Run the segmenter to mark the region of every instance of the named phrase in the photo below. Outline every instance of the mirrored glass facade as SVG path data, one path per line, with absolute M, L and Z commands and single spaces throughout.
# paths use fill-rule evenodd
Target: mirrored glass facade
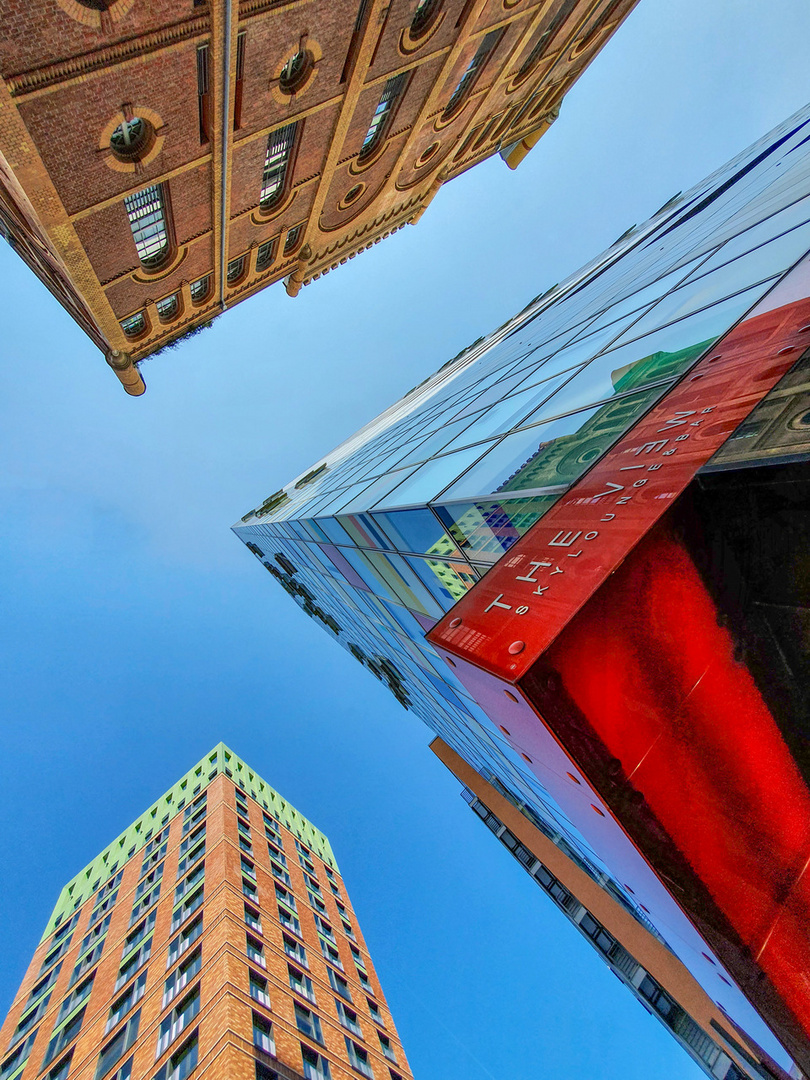
M 428 642 L 424 634 L 642 417 L 810 250 L 810 107 L 800 112 L 691 190 L 677 196 L 573 276 L 537 298 L 502 327 L 458 356 L 294 482 L 275 493 L 233 527 L 237 534 L 297 603 L 482 775 L 499 779 L 602 880 L 613 880 L 608 869 Z M 644 920 L 631 895 L 624 900 Z

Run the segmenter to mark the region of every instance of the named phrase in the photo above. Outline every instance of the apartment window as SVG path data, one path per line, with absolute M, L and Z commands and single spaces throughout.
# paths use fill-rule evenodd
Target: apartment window
M 305 873 L 304 878 L 305 884 L 307 888 L 319 896 L 322 895 L 319 884 L 316 878 L 310 876 L 309 874 Z
M 210 274 L 205 276 L 191 283 L 190 288 L 191 299 L 193 303 L 200 303 L 206 299 L 210 290 Z
M 72 1049 L 48 1072 L 46 1080 L 66 1080 L 70 1069 L 74 1050 Z
M 334 991 L 347 1001 L 352 1002 L 351 995 L 347 981 L 335 972 L 330 966 L 327 970 L 330 983 Z
M 293 915 L 279 904 L 278 910 L 279 918 L 281 925 L 299 937 L 302 937 L 300 923 L 297 917 Z
M 233 120 L 233 130 L 237 130 L 241 127 L 245 57 L 246 31 L 240 31 L 237 36 L 237 47 L 235 81 L 234 111 Z
M 284 950 L 287 955 L 308 969 L 309 966 L 305 948 L 301 943 L 296 941 L 285 934 L 282 934 Z
M 134 896 L 135 900 L 141 899 L 145 892 L 162 879 L 164 864 L 162 863 L 154 869 L 138 883 Z
M 280 849 L 275 845 L 271 843 L 268 843 L 268 853 L 271 859 L 277 860 L 282 866 L 286 868 L 288 864 L 286 858 Z
M 271 133 L 268 139 L 261 189 L 260 204 L 262 209 L 267 210 L 280 200 L 284 190 L 297 132 L 298 122 L 293 122 Z
M 407 73 L 402 73 L 387 80 L 361 147 L 360 157 L 368 157 L 380 143 L 388 127 L 393 114 L 394 107 L 405 86 L 407 79 Z
M 63 1001 L 55 1022 L 55 1027 L 57 1027 L 87 999 L 91 992 L 95 976 L 95 971 L 78 986 Z
M 353 1069 L 368 1078 L 373 1078 L 373 1072 L 369 1064 L 367 1051 L 356 1043 L 346 1035 L 345 1040 L 349 1063 Z
M 384 1026 L 382 1014 L 381 1014 L 377 1005 L 371 1000 L 367 998 L 367 1002 L 371 1018 L 380 1026 Z
M 264 968 L 265 966 L 264 951 L 264 947 L 262 943 L 248 934 L 246 937 L 246 949 L 248 958 L 255 963 Z
M 242 882 L 242 889 L 243 893 L 247 898 L 256 902 L 258 901 L 258 890 L 255 884 L 251 881 L 243 877 Z
M 312 980 L 302 972 L 293 967 L 288 965 L 288 972 L 290 988 L 309 1001 L 315 1003 L 315 998 Z
M 111 1006 L 105 1029 L 105 1034 L 109 1033 L 132 1009 L 142 997 L 145 991 L 147 972 L 143 972 Z
M 293 253 L 296 249 L 302 236 L 304 223 L 300 223 L 289 229 L 286 237 L 282 254 L 286 257 Z
M 130 920 L 130 926 L 134 925 L 144 912 L 158 900 L 160 893 L 160 882 L 159 882 L 137 902 L 133 908 Z
M 176 937 L 172 941 L 169 946 L 167 962 L 167 968 L 171 966 L 190 946 L 202 934 L 203 924 L 202 914 L 195 919 Z
M 319 934 L 326 938 L 333 943 L 337 943 L 331 926 L 317 914 L 314 917 L 316 928 Z
M 159 317 L 162 322 L 170 321 L 179 313 L 179 298 L 177 293 L 156 302 L 156 309 Z
M 247 820 L 243 820 L 239 817 L 237 817 L 237 829 L 239 833 L 248 838 L 251 838 L 251 832 L 249 824 Z
M 276 879 L 281 881 L 288 886 L 291 885 L 291 879 L 289 874 L 275 861 L 271 861 L 270 865 L 272 874 Z
M 155 1075 L 154 1080 L 184 1080 L 193 1070 L 196 1066 L 198 1061 L 198 1036 L 196 1030 L 191 1037 L 174 1053 Z
M 95 1074 L 95 1080 L 99 1080 L 108 1074 L 126 1052 L 131 1048 L 137 1037 L 140 1019 L 140 1009 L 138 1009 L 126 1023 L 121 1027 L 117 1033 L 102 1049 L 99 1057 Z
M 209 141 L 210 123 L 209 65 L 209 46 L 205 44 L 197 48 L 197 77 L 198 99 L 199 131 L 200 144 L 204 144 Z
M 256 879 L 255 865 L 250 861 L 243 857 L 241 859 L 241 867 L 242 873 L 247 875 L 255 881 Z
M 204 877 L 205 865 L 204 861 L 196 866 L 187 876 L 187 877 L 176 886 L 175 893 L 174 902 L 177 903 L 193 889 L 195 888 Z
M 178 865 L 178 878 L 182 876 L 197 860 L 205 854 L 206 845 L 204 838 L 200 843 L 189 852 L 187 856 L 181 859 Z
M 303 1073 L 306 1080 L 331 1080 L 331 1075 L 327 1059 L 315 1051 L 301 1043 L 303 1066 Z
M 253 1037 L 253 1045 L 260 1051 L 271 1056 L 275 1056 L 275 1044 L 272 1031 L 272 1025 L 269 1021 L 255 1013 L 252 1014 Z
M 101 921 L 96 923 L 90 933 L 85 934 L 79 947 L 79 957 L 83 954 L 86 949 L 103 939 L 109 929 L 112 912 L 108 916 Z
M 49 992 L 46 996 L 40 998 L 37 1004 L 24 1015 L 21 1018 L 11 1038 L 10 1045 L 14 1045 L 17 1041 L 25 1036 L 30 1030 L 41 1018 L 47 1008 L 51 995 Z
M 349 937 L 351 941 L 355 942 L 357 940 L 352 927 L 346 920 L 342 920 L 342 925 L 345 933 L 347 937 Z
M 138 312 L 120 321 L 120 324 L 123 331 L 126 336 L 132 338 L 137 337 L 145 331 L 146 327 L 146 321 L 144 312 Z
M 320 947 L 324 958 L 336 966 L 342 972 L 344 968 L 338 952 L 336 948 L 323 939 L 319 938 Z
M 49 1044 L 42 1062 L 43 1067 L 47 1065 L 70 1044 L 80 1031 L 86 1010 L 86 1005 L 77 1011 L 71 1017 L 53 1036 Z
M 373 987 L 366 973 L 359 967 L 357 967 L 357 974 L 360 982 L 364 990 L 368 992 L 373 992 Z
M 165 1051 L 191 1023 L 198 1014 L 200 1007 L 200 988 L 199 983 L 161 1022 L 159 1030 L 159 1036 L 156 1053 L 156 1058 L 161 1056 Z
M 386 1036 L 378 1032 L 378 1035 L 382 1052 L 385 1057 L 394 1064 L 397 1064 L 397 1060 L 389 1038 Z
M 166 189 L 164 184 L 151 185 L 124 199 L 125 206 L 128 216 L 137 253 L 142 265 L 147 268 L 154 268 L 162 264 L 169 254 L 169 240 Z
M 296 1002 L 294 1002 L 295 1017 L 298 1030 L 309 1038 L 316 1042 L 323 1044 L 323 1038 L 321 1022 L 319 1017 L 312 1011 Z
M 197 844 L 197 842 L 205 838 L 206 832 L 206 824 L 204 822 L 188 834 L 182 841 L 179 848 L 179 855 L 184 855 L 189 849 Z
M 147 961 L 151 953 L 152 943 L 152 939 L 150 936 L 136 951 L 132 953 L 119 969 L 119 974 L 114 987 L 116 991 L 122 987 Z
M 182 991 L 201 970 L 201 947 L 192 952 L 165 981 L 162 1005 L 163 1009 Z
M 276 899 L 279 903 L 286 904 L 290 910 L 297 913 L 297 906 L 295 898 L 288 890 L 277 884 L 275 886 Z
M 339 1020 L 342 1026 L 356 1035 L 362 1038 L 362 1030 L 359 1023 L 357 1013 L 353 1010 L 349 1008 L 342 1002 L 335 999 L 335 1003 Z
M 71 975 L 69 987 L 71 987 L 93 966 L 97 963 L 101 956 L 104 944 L 104 939 L 96 945 L 78 961 Z
M 62 965 L 61 963 L 51 970 L 47 976 L 33 987 L 26 1004 L 26 1008 L 33 1004 L 40 997 L 52 988 L 58 977 L 61 970 Z
M 38 1031 L 38 1027 L 12 1051 L 0 1064 L 0 1080 L 5 1080 L 22 1067 L 29 1057 Z
M 237 258 L 230 261 L 227 266 L 227 284 L 231 286 L 235 285 L 241 280 L 245 273 L 246 265 L 246 256 L 242 255 Z
M 647 974 L 639 986 L 640 993 L 664 1019 L 669 1019 L 671 1015 L 678 1007 L 665 991 Z
M 327 912 L 326 906 L 320 898 L 315 894 L 308 891 L 308 898 L 311 906 L 319 913 L 324 914 Z
M 183 902 L 181 906 L 174 911 L 172 919 L 171 932 L 174 932 L 185 920 L 189 916 L 202 905 L 204 898 L 204 885 L 201 885 Z
M 258 933 L 262 933 L 260 915 L 259 911 L 246 904 L 244 906 L 244 913 L 245 923 Z
M 447 119 L 460 108 L 471 92 L 486 62 L 495 48 L 502 34 L 501 29 L 490 32 L 483 38 L 462 77 L 454 90 L 442 115 L 442 119 Z
M 167 848 L 167 843 L 165 842 L 158 848 L 153 846 L 155 842 L 151 842 L 147 847 L 141 869 L 141 875 L 145 874 L 151 867 L 153 867 L 165 856 Z
M 249 990 L 251 998 L 268 1009 L 271 1007 L 270 998 L 267 991 L 268 985 L 267 979 L 250 970 L 249 975 Z

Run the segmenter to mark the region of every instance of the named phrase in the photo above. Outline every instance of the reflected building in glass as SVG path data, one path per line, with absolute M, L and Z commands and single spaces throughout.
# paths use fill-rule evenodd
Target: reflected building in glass
M 791 621 L 772 616 L 773 648 L 739 640 L 765 566 L 791 566 L 801 578 L 801 528 L 794 513 L 782 548 L 739 566 L 749 523 L 738 493 L 760 485 L 762 467 L 778 465 L 800 497 L 807 438 L 803 352 L 810 343 L 810 113 L 807 108 L 621 238 L 611 248 L 448 364 L 317 464 L 243 517 L 233 529 L 296 602 L 427 724 L 462 761 L 502 790 L 664 942 L 748 1042 L 763 1046 L 754 1072 L 767 1076 L 810 1063 L 810 918 L 805 869 L 810 863 L 807 731 L 789 704 L 804 701 L 805 642 L 804 598 L 784 573 L 780 598 L 802 612 Z M 789 413 L 790 437 L 774 432 Z M 768 665 L 781 664 L 777 692 Z

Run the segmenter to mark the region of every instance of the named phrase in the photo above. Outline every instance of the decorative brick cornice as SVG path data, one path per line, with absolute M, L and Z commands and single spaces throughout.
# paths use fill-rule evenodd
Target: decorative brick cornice
M 207 32 L 209 27 L 209 16 L 203 16 L 166 27 L 152 33 L 117 43 L 111 46 L 32 70 L 8 76 L 6 82 L 12 97 L 20 97 L 28 93 L 78 77 L 103 68 L 113 66 Z

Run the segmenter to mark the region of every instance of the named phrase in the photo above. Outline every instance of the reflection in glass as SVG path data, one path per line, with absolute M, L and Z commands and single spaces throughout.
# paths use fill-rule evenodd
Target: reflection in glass
M 377 505 L 381 508 L 404 506 L 428 502 L 435 497 L 450 483 L 463 472 L 465 468 L 485 450 L 486 446 L 477 446 L 428 461 L 385 497 L 381 498 Z
M 455 563 L 439 560 L 408 557 L 406 561 L 443 607 L 445 611 L 451 608 L 477 580 L 474 570 L 467 563 Z
M 547 495 L 497 501 L 486 501 L 480 500 L 436 506 L 434 508 L 458 546 L 470 559 L 477 562 L 494 563 L 533 525 L 537 522 L 558 499 L 558 495 Z
M 425 508 L 374 514 L 374 519 L 382 528 L 390 539 L 392 546 L 400 551 L 448 556 L 457 556 L 458 552 L 431 510 Z

